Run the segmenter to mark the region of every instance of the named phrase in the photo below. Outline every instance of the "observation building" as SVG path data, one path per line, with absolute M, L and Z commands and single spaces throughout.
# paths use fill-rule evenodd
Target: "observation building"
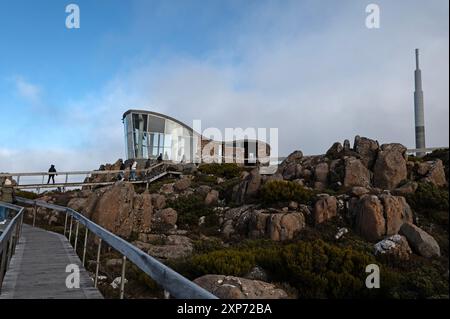
M 123 119 L 126 151 L 127 159 L 157 159 L 159 155 L 165 160 L 181 163 L 200 163 L 205 162 L 228 163 L 236 163 L 248 166 L 257 165 L 258 162 L 262 165 L 269 165 L 270 159 L 270 147 L 268 143 L 259 140 L 246 138 L 238 140 L 226 141 L 217 141 L 203 136 L 187 125 L 178 120 L 166 115 L 152 111 L 140 110 L 128 110 L 123 115 Z

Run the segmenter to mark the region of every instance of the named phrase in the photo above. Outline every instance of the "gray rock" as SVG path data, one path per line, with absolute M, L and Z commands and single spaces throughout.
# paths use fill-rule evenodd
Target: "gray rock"
M 438 244 L 434 238 L 423 230 L 416 226 L 410 223 L 404 223 L 400 229 L 400 234 L 404 235 L 407 239 L 413 250 L 422 256 L 429 258 L 431 257 L 440 256 L 440 248 Z

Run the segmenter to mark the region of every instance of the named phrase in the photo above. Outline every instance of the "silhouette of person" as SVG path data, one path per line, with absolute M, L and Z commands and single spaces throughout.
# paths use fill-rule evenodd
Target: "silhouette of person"
M 55 176 L 57 171 L 56 170 L 55 165 L 52 164 L 48 171 L 49 175 L 47 184 L 51 183 L 50 182 L 51 179 L 54 185 L 55 183 Z

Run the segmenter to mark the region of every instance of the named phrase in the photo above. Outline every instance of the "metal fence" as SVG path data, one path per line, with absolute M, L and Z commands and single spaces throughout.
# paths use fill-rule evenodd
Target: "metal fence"
M 25 208 L 14 205 L 8 203 L 0 202 L 0 208 L 9 210 L 8 217 L 11 212 L 16 212 L 14 216 L 9 220 L 7 217 L 5 227 L 0 235 L 0 293 L 5 274 L 9 266 L 12 257 L 15 251 L 16 246 L 21 234 L 22 227 Z
M 81 259 L 84 267 L 85 262 L 88 237 L 89 232 L 98 237 L 98 242 L 94 283 L 95 287 L 97 287 L 102 244 L 105 243 L 117 251 L 122 255 L 122 270 L 121 275 L 120 298 L 124 298 L 126 261 L 129 260 L 156 282 L 164 289 L 166 297 L 172 296 L 179 299 L 218 299 L 212 294 L 181 275 L 125 240 L 119 237 L 95 223 L 73 209 L 44 202 L 17 197 L 17 203 L 34 206 L 33 217 L 33 225 L 36 218 L 36 213 L 37 207 L 41 207 L 49 209 L 65 214 L 64 231 L 64 236 L 68 235 L 68 239 L 71 245 L 74 238 L 73 249 L 77 250 L 78 237 L 80 225 L 85 228 L 84 242 Z

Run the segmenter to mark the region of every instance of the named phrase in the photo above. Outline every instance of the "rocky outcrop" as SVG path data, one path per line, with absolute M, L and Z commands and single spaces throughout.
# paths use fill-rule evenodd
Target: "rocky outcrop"
M 431 257 L 440 256 L 440 248 L 438 244 L 434 238 L 426 232 L 418 227 L 410 223 L 404 223 L 400 230 L 400 234 L 404 235 L 407 239 L 413 250 L 422 256 L 429 258 Z
M 328 185 L 328 179 L 329 167 L 328 163 L 324 162 L 317 164 L 314 170 L 314 188 L 320 190 L 321 190 L 325 189 Z
M 400 144 L 394 143 L 392 144 L 383 144 L 380 151 L 378 152 L 378 156 L 374 166 L 374 185 L 379 188 L 391 190 L 396 188 L 401 182 L 407 179 L 406 151 L 406 147 Z
M 447 186 L 447 183 L 445 173 L 444 166 L 441 160 L 437 159 L 436 161 L 429 161 L 421 163 L 417 163 L 416 172 L 420 181 L 427 182 L 431 183 L 439 187 Z
M 376 196 L 367 195 L 359 199 L 357 203 L 353 204 L 351 208 L 355 210 L 354 214 L 356 215 L 355 226 L 356 231 L 362 236 L 368 240 L 373 241 L 378 240 L 384 236 L 386 232 L 385 227 L 386 222 L 383 213 L 383 209 L 382 205 L 380 201 Z
M 412 222 L 413 218 L 411 209 L 403 197 L 382 194 L 379 198 L 375 195 L 364 195 L 360 198 L 353 197 L 349 203 L 349 209 L 350 213 L 355 219 L 355 230 L 363 237 L 370 241 L 376 241 L 381 239 L 385 236 L 393 235 L 398 232 L 403 223 L 408 222 Z
M 222 232 L 227 239 L 234 235 L 238 235 L 247 238 L 258 239 L 265 238 L 269 238 L 275 241 L 280 241 L 293 239 L 305 226 L 305 218 L 302 212 L 282 212 L 275 210 L 257 210 L 252 206 L 246 206 L 239 208 L 231 209 L 225 212 L 224 220 L 221 227 Z
M 404 222 L 413 222 L 413 215 L 412 211 L 410 207 L 407 203 L 404 197 L 388 195 L 389 194 L 383 194 L 379 196 L 379 197 L 383 206 L 384 215 L 386 219 L 386 235 L 393 235 L 397 233 Z
M 236 186 L 233 193 L 233 200 L 237 203 L 243 203 L 246 197 L 250 197 L 255 196 L 258 192 L 260 188 L 262 183 L 262 179 L 258 169 L 253 169 L 249 174 L 245 175 L 239 185 Z
M 202 287 L 221 299 L 284 299 L 289 297 L 284 290 L 278 288 L 274 285 L 269 283 L 257 280 L 253 280 L 239 277 L 219 275 L 205 275 L 194 280 L 195 283 Z
M 293 239 L 296 234 L 302 230 L 305 226 L 305 219 L 302 213 L 287 213 L 285 214 L 280 213 L 276 214 L 272 214 L 268 220 L 269 222 L 268 227 L 270 239 L 276 241 L 281 241 Z
M 175 235 L 170 235 L 165 238 L 164 244 L 158 245 L 154 245 L 152 244 L 146 245 L 147 251 L 149 255 L 163 261 L 184 258 L 192 254 L 193 248 L 192 240 L 185 236 Z
M 191 184 L 191 180 L 190 179 L 185 177 L 175 182 L 173 186 L 175 191 L 180 192 L 181 192 L 189 188 Z
M 361 162 L 369 169 L 372 169 L 373 165 L 374 165 L 377 158 L 379 148 L 379 144 L 377 141 L 364 137 L 356 136 L 354 142 L 354 146 L 353 148 L 355 152 L 359 154 Z
M 345 159 L 345 172 L 344 179 L 343 183 L 344 187 L 352 187 L 357 186 L 366 187 L 370 187 L 370 171 L 364 166 L 360 160 L 352 157 L 350 157 Z
M 314 220 L 315 224 L 319 224 L 324 222 L 336 216 L 337 214 L 337 202 L 336 197 L 327 195 L 317 200 L 314 206 Z
M 140 194 L 136 194 L 134 190 L 133 185 L 119 182 L 112 186 L 101 190 L 101 192 L 93 194 L 89 197 L 86 210 L 89 218 L 95 222 L 116 234 L 123 237 L 129 237 L 132 232 L 146 232 L 150 231 L 151 222 L 153 210 L 151 198 L 151 195 L 147 193 Z
M 166 225 L 173 226 L 176 224 L 178 215 L 176 211 L 172 208 L 165 208 L 155 213 L 154 216 L 155 220 Z

